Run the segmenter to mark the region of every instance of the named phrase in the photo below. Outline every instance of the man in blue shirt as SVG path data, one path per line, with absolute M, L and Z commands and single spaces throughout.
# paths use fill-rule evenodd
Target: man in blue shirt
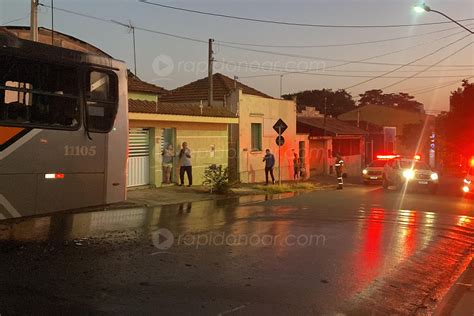
M 266 149 L 266 154 L 263 159 L 263 162 L 265 162 L 265 169 L 266 183 L 268 186 L 269 180 L 269 174 L 270 174 L 272 179 L 272 183 L 275 184 L 275 180 L 273 172 L 273 170 L 275 163 L 275 158 L 273 154 L 271 153 L 269 149 Z

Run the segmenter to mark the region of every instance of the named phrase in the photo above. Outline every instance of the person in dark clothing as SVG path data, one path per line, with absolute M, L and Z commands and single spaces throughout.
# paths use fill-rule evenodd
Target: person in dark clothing
M 183 142 L 182 147 L 182 148 L 179 154 L 180 170 L 180 186 L 184 186 L 184 175 L 186 172 L 188 179 L 188 186 L 192 186 L 192 168 L 191 155 L 191 151 L 188 146 L 187 142 Z
M 335 168 L 337 179 L 338 186 L 337 187 L 338 190 L 342 190 L 343 188 L 343 171 L 344 161 L 339 153 L 337 153 L 336 156 L 335 164 Z
M 294 180 L 299 180 L 300 176 L 300 170 L 301 164 L 300 159 L 296 153 L 294 153 L 293 165 L 294 171 Z
M 265 162 L 265 171 L 266 183 L 268 186 L 269 180 L 269 173 L 272 179 L 272 184 L 275 184 L 275 180 L 273 170 L 275 163 L 275 158 L 273 154 L 271 153 L 269 149 L 266 149 L 266 154 L 263 159 L 263 162 Z

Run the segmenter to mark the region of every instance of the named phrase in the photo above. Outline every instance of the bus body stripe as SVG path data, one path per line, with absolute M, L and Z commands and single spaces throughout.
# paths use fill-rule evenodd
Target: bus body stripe
M 11 216 L 12 214 L 12 217 L 21 217 L 21 215 L 6 198 L 1 194 L 0 195 L 0 205 L 2 205 Z
M 0 153 L 0 160 L 2 160 L 8 156 L 20 147 L 26 143 L 41 132 L 41 130 L 39 129 L 33 129 L 26 134 L 8 147 L 2 151 Z

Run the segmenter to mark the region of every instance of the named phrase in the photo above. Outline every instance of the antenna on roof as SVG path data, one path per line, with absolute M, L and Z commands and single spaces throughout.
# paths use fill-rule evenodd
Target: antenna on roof
M 237 89 L 237 80 L 239 79 L 237 75 L 236 77 L 234 74 L 234 88 Z
M 133 48 L 134 68 L 134 75 L 137 76 L 137 70 L 136 51 L 136 47 L 135 32 L 135 28 L 130 19 L 128 23 L 128 24 L 123 23 L 119 21 L 113 20 L 110 21 L 114 23 L 125 27 L 128 29 L 129 35 L 130 33 L 132 34 L 133 44 Z

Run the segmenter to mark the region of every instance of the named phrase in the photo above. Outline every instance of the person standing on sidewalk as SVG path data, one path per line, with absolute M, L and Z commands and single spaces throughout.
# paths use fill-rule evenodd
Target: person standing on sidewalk
M 168 144 L 162 153 L 162 158 L 163 180 L 163 184 L 168 184 L 172 182 L 172 178 L 173 160 L 175 156 L 174 149 L 172 144 Z
M 184 186 L 184 176 L 185 172 L 187 174 L 188 182 L 188 187 L 192 186 L 192 168 L 191 155 L 191 151 L 188 146 L 187 142 L 183 142 L 182 145 L 182 149 L 181 149 L 179 154 L 180 170 L 180 186 Z
M 336 156 L 335 164 L 335 168 L 337 179 L 338 186 L 337 187 L 338 190 L 342 190 L 343 188 L 343 171 L 344 161 L 339 153 L 337 153 Z
M 266 154 L 263 159 L 263 162 L 265 162 L 265 169 L 266 185 L 270 184 L 269 183 L 269 173 L 272 179 L 272 184 L 275 184 L 275 180 L 273 170 L 275 163 L 275 158 L 273 154 L 271 153 L 269 149 L 266 149 Z
M 300 159 L 296 153 L 294 153 L 293 165 L 294 167 L 294 179 L 295 181 L 299 180 L 300 176 Z

